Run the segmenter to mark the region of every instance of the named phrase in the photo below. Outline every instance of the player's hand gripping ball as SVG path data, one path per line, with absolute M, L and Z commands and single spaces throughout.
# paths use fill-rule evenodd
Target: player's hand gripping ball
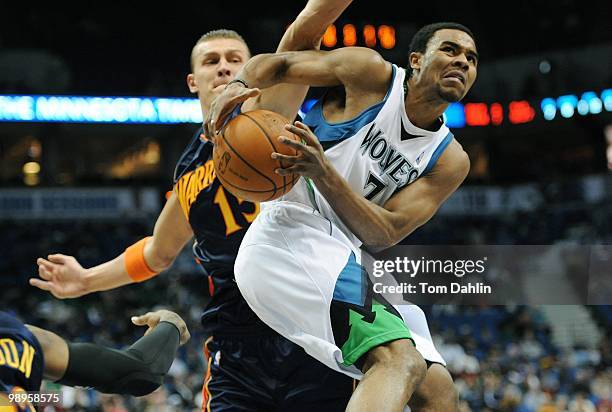
M 297 150 L 279 142 L 279 136 L 284 136 L 299 143 L 300 138 L 285 129 L 285 125 L 290 122 L 278 113 L 265 110 L 256 110 L 240 114 L 229 122 L 216 136 L 213 157 L 216 175 L 222 184 L 229 192 L 242 199 L 254 202 L 262 202 L 272 200 L 279 197 L 288 192 L 299 178 L 298 174 L 280 175 L 274 170 L 287 167 L 282 160 L 275 159 L 271 156 L 274 152 L 289 156 L 297 156 Z

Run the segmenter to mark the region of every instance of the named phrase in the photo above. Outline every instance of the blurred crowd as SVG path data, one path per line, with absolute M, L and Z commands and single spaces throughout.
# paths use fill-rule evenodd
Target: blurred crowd
M 596 348 L 576 347 L 561 350 L 552 343 L 550 325 L 536 307 L 481 307 L 433 306 L 427 311 L 436 345 L 447 362 L 460 394 L 462 412 L 472 411 L 489 412 L 607 412 L 612 409 L 612 348 L 605 334 Z M 612 324 L 606 322 L 598 312 L 593 315 L 601 321 L 601 327 L 610 334 Z
M 596 348 L 576 347 L 561 350 L 552 343 L 550 325 L 537 308 L 503 306 L 475 307 L 434 305 L 425 308 L 436 345 L 447 362 L 460 394 L 462 412 L 609 412 L 612 407 L 612 348 L 606 337 L 612 330 L 609 306 L 593 313 L 605 335 Z M 92 390 L 67 388 L 46 382 L 44 390 L 63 392 L 62 406 L 46 406 L 43 411 L 111 412 L 136 411 L 200 411 L 201 391 L 204 373 L 203 336 L 199 329 L 199 310 L 205 302 L 205 290 L 198 290 L 197 280 L 182 281 L 180 276 L 174 272 L 149 282 L 72 301 L 61 301 L 33 292 L 24 300 L 15 295 L 9 296 L 7 305 L 28 321 L 46 327 L 72 339 L 92 341 L 109 346 L 123 346 L 138 338 L 144 331 L 130 324 L 129 317 L 157 307 L 171 307 L 186 319 L 192 333 L 192 339 L 182 348 L 173 364 L 162 388 L 150 395 L 140 398 L 100 394 Z

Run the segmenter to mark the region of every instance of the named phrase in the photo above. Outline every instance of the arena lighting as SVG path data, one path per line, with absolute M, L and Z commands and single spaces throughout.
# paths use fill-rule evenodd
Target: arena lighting
M 324 46 L 328 47 L 330 48 L 335 46 L 337 42 L 337 33 L 336 26 L 332 24 L 332 25 L 328 26 L 324 34 L 322 42 Z
M 491 104 L 490 109 L 491 121 L 493 125 L 500 125 L 503 121 L 504 116 L 503 113 L 503 108 L 501 104 L 499 103 L 495 103 Z
M 201 109 L 197 99 L 178 98 L 114 97 L 49 96 L 17 96 L 5 95 L 0 97 L 0 121 L 64 122 L 69 123 L 136 123 L 159 124 L 195 123 L 202 123 Z
M 567 95 L 561 96 L 556 99 L 550 98 L 546 98 L 541 101 L 541 107 L 545 120 L 553 120 L 558 110 L 564 118 L 569 118 L 574 116 L 576 111 L 579 115 L 596 114 L 600 114 L 603 110 L 612 111 L 612 89 L 606 89 L 601 92 L 600 98 L 594 91 L 584 92 L 579 98 L 574 95 Z
M 363 45 L 370 48 L 375 48 L 378 44 L 385 49 L 393 49 L 396 45 L 396 30 L 394 26 L 381 24 L 378 28 L 370 24 L 364 25 L 361 29 L 353 24 L 346 24 L 341 27 L 337 27 L 333 25 L 328 26 L 324 34 L 322 42 L 325 47 L 330 48 L 343 45 L 348 47 L 352 46 Z
M 531 122 L 535 116 L 535 111 L 527 101 L 514 101 L 509 104 L 509 112 L 508 116 L 509 120 L 512 124 L 519 124 Z
M 445 120 L 448 127 L 453 128 L 461 128 L 465 127 L 466 123 L 466 118 L 464 108 L 461 103 L 451 103 L 444 114 Z
M 602 109 L 603 105 L 601 100 L 597 96 L 594 92 L 587 92 L 582 95 L 581 99 L 582 99 L 587 102 L 588 102 L 589 112 L 592 114 L 598 114 L 602 112 Z
M 550 98 L 546 98 L 541 101 L 541 109 L 543 113 L 545 121 L 546 120 L 552 120 L 555 118 L 557 109 L 556 108 L 556 103 L 554 99 Z
M 189 98 L 129 97 L 105 97 L 26 95 L 0 95 L 0 122 L 53 122 L 76 123 L 161 124 L 202 123 L 201 109 L 197 99 Z M 467 126 L 503 126 L 505 117 L 513 124 L 527 123 L 533 121 L 540 111 L 536 111 L 528 101 L 515 101 L 508 104 L 497 103 L 451 103 L 444 115 L 449 128 L 461 128 Z M 575 115 L 598 114 L 604 111 L 612 112 L 612 89 L 604 89 L 599 96 L 594 92 L 588 91 L 581 94 L 580 99 L 575 95 L 566 95 L 556 98 L 546 98 L 540 101 L 540 108 L 543 118 L 548 121 L 555 119 L 558 111 L 565 119 Z M 302 112 L 307 113 L 316 101 L 308 99 L 302 106 Z
M 32 161 L 24 164 L 22 170 L 24 174 L 36 174 L 40 172 L 41 168 L 39 163 L 37 162 Z
M 395 30 L 392 26 L 383 25 L 378 28 L 378 38 L 379 36 L 381 46 L 385 49 L 393 49 L 396 43 Z
M 375 47 L 377 42 L 376 37 L 376 30 L 374 26 L 370 25 L 366 25 L 363 30 L 364 38 L 364 39 L 366 46 L 371 48 Z
M 583 116 L 589 113 L 589 103 L 584 99 L 580 99 L 577 104 L 576 108 L 578 113 Z
M 464 108 L 466 121 L 467 125 L 472 126 L 485 126 L 489 125 L 491 121 L 489 113 L 487 104 L 483 103 L 467 103 Z
M 346 24 L 348 25 L 343 26 L 343 40 L 344 46 L 348 47 L 355 46 L 357 43 L 357 34 L 355 26 L 351 24 Z
M 606 110 L 607 111 L 612 111 L 612 89 L 605 89 L 601 94 L 601 99 Z
M 557 106 L 562 116 L 566 118 L 571 118 L 574 114 L 574 109 L 576 108 L 578 100 L 575 95 L 566 95 L 560 96 L 557 100 Z

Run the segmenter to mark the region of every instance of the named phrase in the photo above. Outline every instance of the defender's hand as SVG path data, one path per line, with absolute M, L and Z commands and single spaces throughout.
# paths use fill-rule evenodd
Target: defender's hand
M 210 139 L 214 139 L 214 136 L 220 131 L 228 117 L 236 107 L 239 104 L 250 98 L 258 96 L 261 90 L 254 88 L 247 88 L 239 82 L 229 84 L 222 93 L 215 98 L 212 103 L 204 125 L 204 129 L 206 136 Z
M 294 125 L 286 125 L 285 129 L 293 133 L 302 139 L 302 143 L 282 136 L 278 138 L 279 142 L 298 150 L 297 156 L 288 156 L 276 152 L 272 153 L 271 158 L 280 160 L 286 167 L 282 168 L 276 169 L 276 173 L 284 176 L 296 173 L 314 180 L 322 178 L 331 171 L 331 167 L 322 147 L 317 138 L 309 128 L 303 123 L 296 121 Z
M 143 315 L 137 316 L 133 316 L 131 319 L 132 323 L 139 326 L 149 326 L 145 334 L 145 335 L 155 328 L 160 322 L 165 321 L 174 324 L 178 329 L 180 333 L 180 343 L 181 345 L 187 342 L 191 338 L 186 324 L 180 316 L 174 312 L 162 309 L 153 312 L 149 312 Z
M 48 259 L 41 258 L 37 258 L 38 270 L 40 278 L 33 278 L 29 279 L 30 285 L 49 292 L 54 296 L 61 299 L 70 298 L 75 298 L 89 293 L 86 288 L 85 281 L 87 270 L 82 267 L 74 257 L 61 254 L 48 255 Z

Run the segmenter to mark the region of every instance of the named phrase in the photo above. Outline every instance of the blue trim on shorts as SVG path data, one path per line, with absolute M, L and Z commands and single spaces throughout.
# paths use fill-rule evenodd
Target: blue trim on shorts
M 364 268 L 356 262 L 355 254 L 351 253 L 347 262 L 336 282 L 333 296 L 333 300 L 356 305 L 362 306 L 365 304 L 365 300 L 367 288 L 367 282 L 366 278 L 367 274 Z

